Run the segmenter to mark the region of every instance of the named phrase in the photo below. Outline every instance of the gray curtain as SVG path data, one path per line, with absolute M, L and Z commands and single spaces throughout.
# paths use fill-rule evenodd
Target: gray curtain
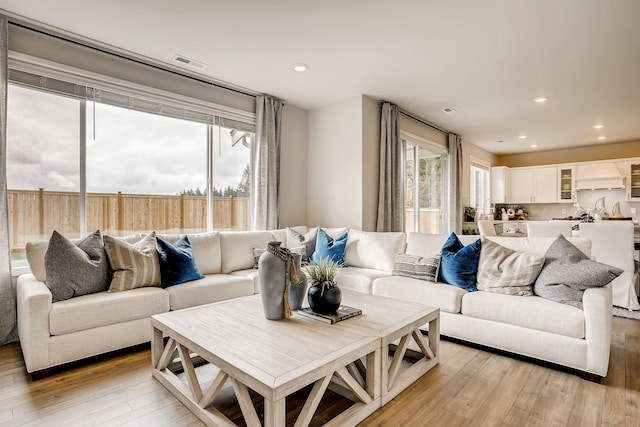
M 398 109 L 396 105 L 386 102 L 382 102 L 381 111 L 379 177 L 379 192 L 377 222 L 377 231 L 388 232 L 404 231 L 404 200 L 403 193 L 404 189 L 402 159 L 402 147 L 398 122 Z
M 450 191 L 449 205 L 450 231 L 457 233 L 461 233 L 462 227 L 462 207 L 461 193 L 462 171 L 462 140 L 458 135 L 452 133 L 448 134 L 450 167 L 449 173 Z
M 256 97 L 256 134 L 255 141 L 252 145 L 252 230 L 270 230 L 279 228 L 279 202 L 280 180 L 280 156 L 282 101 L 272 97 L 260 95 Z
M 8 47 L 8 20 L 4 17 L 0 17 L 0 345 L 18 340 L 16 310 L 16 297 L 12 282 L 10 249 L 9 242 L 9 233 L 6 172 L 6 146 L 8 63 L 7 53 Z

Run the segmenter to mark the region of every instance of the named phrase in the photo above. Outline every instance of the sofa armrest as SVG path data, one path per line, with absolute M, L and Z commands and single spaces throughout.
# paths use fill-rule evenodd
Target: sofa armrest
M 37 280 L 33 274 L 22 274 L 17 281 L 17 312 L 19 337 L 28 373 L 49 367 L 49 350 L 48 346 L 50 335 L 49 317 L 52 306 L 52 295 L 46 284 Z
M 584 293 L 583 300 L 583 304 L 585 319 L 585 337 L 587 344 L 587 371 L 606 377 L 609 362 L 612 330 L 612 290 L 611 283 L 603 287 L 587 289 Z

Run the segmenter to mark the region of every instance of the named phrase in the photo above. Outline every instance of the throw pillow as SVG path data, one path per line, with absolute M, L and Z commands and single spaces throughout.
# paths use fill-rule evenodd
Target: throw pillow
M 156 236 L 154 231 L 134 243 L 128 243 L 122 239 L 104 235 L 104 241 L 105 247 L 113 275 L 109 288 L 109 292 L 122 291 L 143 287 L 152 286 L 160 286 L 161 278 L 158 256 L 156 248 Z
M 581 308 L 584 290 L 595 287 L 602 287 L 609 283 L 624 272 L 622 269 L 593 261 L 583 252 L 566 239 L 563 235 L 559 235 L 546 252 L 544 265 L 534 285 L 534 293 L 544 298 L 565 304 Z
M 545 260 L 544 255 L 532 253 L 516 251 L 505 247 L 489 239 L 483 239 L 479 259 L 476 285 L 478 290 L 512 295 L 529 296 L 533 294 L 532 285 L 540 273 Z
M 174 285 L 204 278 L 197 266 L 191 244 L 187 236 L 185 235 L 173 244 L 172 244 L 158 237 L 156 239 L 156 247 L 159 262 L 161 278 L 161 286 L 164 288 Z
M 65 300 L 77 296 L 106 291 L 109 284 L 110 274 L 108 261 L 100 232 L 98 229 L 94 233 L 74 243 L 56 231 L 51 236 L 44 258 L 45 264 L 46 284 L 50 289 L 53 302 Z
M 429 257 L 425 257 L 417 255 L 401 254 L 397 254 L 395 260 L 394 266 L 392 271 L 392 275 L 399 276 L 403 276 L 431 282 L 436 282 L 438 278 L 438 274 L 441 258 L 441 254 L 436 254 Z
M 441 252 L 442 258 L 439 273 L 439 281 L 445 283 L 470 291 L 476 291 L 476 278 L 481 246 L 480 238 L 471 244 L 464 246 L 455 233 L 451 234 L 443 246 Z
M 342 266 L 345 266 L 344 257 L 348 234 L 347 232 L 335 239 L 331 238 L 322 228 L 318 227 L 316 242 L 316 246 L 314 251 L 310 258 L 310 262 L 319 263 L 325 259 L 332 261 Z
M 305 253 L 300 264 L 304 265 L 308 264 L 311 257 L 315 251 L 317 235 L 317 229 L 313 229 L 304 234 L 304 235 L 291 228 L 286 228 L 287 238 L 286 244 L 287 248 L 297 248 L 303 246 L 305 247 Z

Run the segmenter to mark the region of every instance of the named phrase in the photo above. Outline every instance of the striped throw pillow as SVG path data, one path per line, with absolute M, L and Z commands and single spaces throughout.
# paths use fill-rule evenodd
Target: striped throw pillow
M 441 254 L 436 254 L 432 256 L 428 257 L 406 254 L 397 254 L 392 272 L 392 275 L 403 276 L 436 283 L 441 259 Z
M 134 243 L 129 243 L 124 240 L 106 235 L 104 237 L 104 242 L 111 269 L 113 274 L 109 289 L 109 292 L 123 291 L 141 287 L 156 286 L 160 286 L 161 280 L 160 269 L 156 246 L 156 233 L 152 232 Z

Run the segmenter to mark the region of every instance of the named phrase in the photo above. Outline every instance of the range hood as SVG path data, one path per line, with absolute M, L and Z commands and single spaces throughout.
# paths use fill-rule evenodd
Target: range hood
M 613 163 L 596 163 L 598 164 L 580 165 L 576 167 L 576 190 L 614 189 L 625 189 L 624 182 L 625 178 Z

